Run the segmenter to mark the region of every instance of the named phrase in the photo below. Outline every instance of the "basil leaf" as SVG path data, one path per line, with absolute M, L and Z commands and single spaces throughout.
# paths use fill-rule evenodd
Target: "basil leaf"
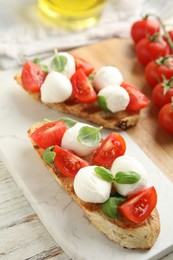
M 100 132 L 100 131 L 103 127 L 102 126 L 98 128 L 90 126 L 85 126 L 81 128 L 78 135 L 77 139 L 80 143 L 85 145 L 89 147 L 92 147 L 97 145 L 97 143 L 98 145 L 101 139 Z
M 53 69 L 55 71 L 59 72 L 63 71 L 67 63 L 67 59 L 66 57 L 62 55 L 58 55 L 58 53 L 56 53 L 52 61 L 51 62 L 50 67 L 51 65 L 51 69 Z
M 113 176 L 111 172 L 105 168 L 101 166 L 98 166 L 94 168 L 94 170 L 97 176 L 104 180 L 109 181 L 107 182 L 112 182 L 113 180 Z
M 57 119 L 60 120 L 64 122 L 67 128 L 69 128 L 73 126 L 77 123 L 77 121 L 70 118 L 64 117 L 59 118 Z
M 122 184 L 132 184 L 138 182 L 141 178 L 141 176 L 137 173 L 133 171 L 120 171 L 122 172 L 118 172 L 115 176 L 114 179 L 117 183 Z
M 117 197 L 110 197 L 106 202 L 102 204 L 102 210 L 104 214 L 112 218 L 120 218 L 122 216 L 118 209 L 119 205 L 123 203 L 126 199 L 125 197 L 121 196 Z
M 91 73 L 88 77 L 89 80 L 92 84 L 94 80 L 94 75 L 92 74 Z
M 102 109 L 108 112 L 112 112 L 108 109 L 106 100 L 104 96 L 98 96 L 98 103 L 101 109 Z
M 43 156 L 44 161 L 49 164 L 52 164 L 54 161 L 56 154 L 53 150 L 54 150 L 54 146 L 51 146 L 47 148 L 44 153 Z
M 41 69 L 45 72 L 48 72 L 48 66 L 44 64 L 41 63 L 39 58 L 36 58 L 32 61 L 39 66 L 41 68 L 43 68 Z

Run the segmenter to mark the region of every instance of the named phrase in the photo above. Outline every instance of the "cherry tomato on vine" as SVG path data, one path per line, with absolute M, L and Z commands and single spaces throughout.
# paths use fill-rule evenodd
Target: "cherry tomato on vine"
M 141 223 L 142 222 L 149 216 L 155 207 L 157 202 L 157 194 L 155 189 L 154 186 L 152 186 L 150 187 L 145 189 L 133 196 L 132 196 L 119 206 L 119 209 L 122 214 L 128 219 L 133 222 L 137 223 Z
M 32 62 L 26 62 L 23 67 L 22 72 L 22 73 L 21 77 L 23 86 L 26 90 L 32 92 L 32 93 L 39 92 L 40 92 L 40 88 L 44 81 L 47 74 L 47 73 L 42 70 L 38 65 Z
M 145 16 L 142 20 L 137 21 L 132 25 L 131 30 L 131 36 L 135 44 L 139 42 L 139 41 L 147 36 L 151 36 L 155 34 L 156 32 L 160 32 L 160 25 L 158 21 L 156 19 Z
M 159 121 L 160 126 L 165 130 L 163 131 L 165 131 L 169 134 L 173 135 L 173 103 L 168 103 L 163 106 L 159 112 L 159 117 L 158 115 Z
M 61 121 L 53 121 L 55 122 L 50 122 L 43 125 L 35 130 L 31 135 L 31 137 L 35 144 L 36 144 L 41 148 L 45 149 L 49 147 L 50 146 L 57 145 L 61 145 L 61 141 L 64 134 L 67 128 L 66 127 L 65 123 Z
M 55 147 L 54 145 L 54 151 L 56 154 L 54 161 L 55 166 L 58 168 L 61 173 L 70 178 L 74 178 L 78 171 L 82 168 L 86 166 L 89 166 L 89 163 L 83 159 L 77 156 L 71 152 L 56 145 Z
M 152 94 L 152 99 L 154 104 L 159 108 L 160 108 L 164 105 L 171 102 L 171 98 L 173 97 L 173 77 L 169 80 L 165 79 L 162 83 L 157 84 L 154 88 Z
M 155 35 L 151 37 L 144 38 L 137 43 L 136 48 L 136 55 L 140 63 L 145 66 L 151 61 L 156 59 L 162 56 L 164 57 L 170 53 L 170 48 L 166 41 L 160 36 L 159 35 Z
M 126 144 L 124 139 L 120 134 L 116 133 L 112 133 L 106 137 L 101 144 L 97 149 L 94 154 L 93 156 L 93 160 L 94 164 L 95 164 L 107 167 L 111 166 L 114 160 L 118 157 L 124 154 L 126 149 Z
M 151 87 L 153 87 L 157 85 L 158 83 L 162 82 L 164 77 L 167 79 L 170 79 L 173 75 L 173 56 L 171 55 L 167 55 L 169 56 L 161 57 L 158 59 L 147 64 L 146 68 L 145 69 L 145 76 L 147 81 Z

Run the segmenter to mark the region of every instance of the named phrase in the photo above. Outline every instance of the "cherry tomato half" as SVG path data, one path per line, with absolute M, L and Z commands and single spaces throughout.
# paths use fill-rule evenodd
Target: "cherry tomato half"
M 147 36 L 151 36 L 155 33 L 160 31 L 160 26 L 159 22 L 155 19 L 149 18 L 150 17 L 145 17 L 144 19 L 137 21 L 132 25 L 131 30 L 131 35 L 134 42 L 135 43 L 139 42 L 141 39 Z
M 159 112 L 159 123 L 162 128 L 169 134 L 173 135 L 173 107 L 172 103 L 168 103 L 163 106 Z
M 116 133 L 112 133 L 106 137 L 101 144 L 97 149 L 94 154 L 93 157 L 93 163 L 99 165 L 106 167 L 107 167 L 111 166 L 114 160 L 118 157 L 124 154 L 126 149 L 126 144 L 124 139 L 120 134 Z
M 21 76 L 23 87 L 28 91 L 33 93 L 38 92 L 40 92 L 40 88 L 44 81 L 47 74 L 47 73 L 42 70 L 37 64 L 30 62 L 26 62 L 23 67 Z
M 66 130 L 67 129 L 65 124 L 61 121 L 56 121 L 54 122 L 50 122 L 43 125 L 37 129 L 31 134 L 31 138 L 33 139 L 34 143 L 38 145 L 41 148 L 45 149 L 49 147 L 50 146 L 57 145 L 61 145 L 61 141 L 64 134 Z
M 173 75 L 173 56 L 169 55 L 165 57 L 162 57 L 154 61 L 149 62 L 145 69 L 145 76 L 147 81 L 151 87 L 154 87 L 159 83 L 163 81 L 163 75 L 166 79 L 170 79 Z
M 158 36 L 152 36 L 154 37 L 150 37 L 144 38 L 138 42 L 138 43 L 136 46 L 136 53 L 138 60 L 142 65 L 146 66 L 149 62 L 158 58 L 162 56 L 165 56 L 169 54 L 170 53 L 170 49 L 167 43 L 162 37 Z
M 156 85 L 153 90 L 152 95 L 152 99 L 154 104 L 159 108 L 160 108 L 164 105 L 171 102 L 171 98 L 173 97 L 173 76 L 170 80 L 166 80 L 165 78 L 164 82 L 161 83 Z M 165 88 L 167 90 L 165 94 L 164 92 Z
M 97 95 L 91 84 L 89 80 L 85 74 L 82 69 L 79 69 L 72 75 L 71 80 L 72 85 L 73 89 L 73 94 L 78 101 L 85 103 L 91 103 L 97 100 Z
M 134 87 L 134 86 L 127 82 L 123 81 L 121 85 L 128 93 L 130 97 L 130 101 L 126 109 L 129 110 L 137 111 L 149 105 L 150 101 L 147 96 L 146 96 L 138 89 Z
M 76 70 L 81 69 L 82 69 L 87 76 L 91 74 L 95 69 L 93 65 L 84 59 L 80 57 L 78 57 L 72 54 L 75 60 Z
M 54 151 L 56 154 L 54 161 L 55 166 L 58 168 L 61 173 L 70 178 L 74 178 L 77 173 L 80 169 L 84 167 L 89 166 L 89 163 L 83 159 L 77 156 L 71 152 L 56 145 L 55 147 L 54 145 Z
M 152 186 L 150 187 L 145 189 L 133 196 L 132 196 L 119 206 L 119 209 L 120 211 L 126 218 L 135 223 L 140 223 L 144 221 L 151 213 L 155 207 L 157 202 L 157 194 L 155 189 L 154 186 Z

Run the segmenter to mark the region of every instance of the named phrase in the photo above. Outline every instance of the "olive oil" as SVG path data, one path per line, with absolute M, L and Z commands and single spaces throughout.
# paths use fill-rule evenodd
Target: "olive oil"
M 42 15 L 52 23 L 56 24 L 55 25 L 63 27 L 67 29 L 77 30 L 94 25 L 97 21 L 99 18 L 102 9 L 107 0 L 39 0 L 38 5 L 40 11 Z

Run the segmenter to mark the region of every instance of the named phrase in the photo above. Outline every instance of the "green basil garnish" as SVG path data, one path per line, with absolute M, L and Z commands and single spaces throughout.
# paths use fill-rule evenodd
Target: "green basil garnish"
M 108 109 L 106 100 L 104 96 L 98 96 L 98 103 L 101 109 L 102 109 L 108 112 L 112 112 Z
M 113 176 L 111 172 L 107 169 L 101 166 L 98 166 L 94 168 L 94 170 L 97 176 L 104 180 L 109 181 L 107 182 L 112 182 L 113 180 Z
M 63 71 L 67 63 L 67 58 L 65 56 L 61 55 L 58 54 L 57 50 L 55 50 L 55 55 L 51 62 L 50 66 L 52 70 L 59 72 Z
M 78 135 L 77 139 L 80 143 L 85 145 L 89 147 L 91 147 L 99 144 L 99 143 L 101 139 L 100 131 L 103 127 L 102 126 L 98 128 L 89 126 L 85 126 L 81 128 Z
M 36 58 L 32 61 L 39 66 L 43 71 L 47 73 L 48 71 L 48 66 L 44 64 L 41 63 L 39 58 Z
M 137 173 L 133 171 L 120 171 L 122 172 L 118 172 L 114 178 L 115 181 L 119 184 L 132 184 L 138 182 L 141 178 L 141 176 Z
M 53 163 L 55 158 L 56 154 L 54 151 L 54 146 L 51 146 L 49 147 L 44 151 L 43 158 L 46 163 L 51 164 Z
M 123 203 L 126 199 L 126 198 L 122 196 L 117 196 L 119 197 L 110 197 L 106 202 L 102 204 L 102 210 L 104 214 L 112 218 L 120 218 L 122 216 L 118 209 L 119 205 Z
M 70 118 L 64 117 L 59 118 L 57 119 L 60 120 L 64 122 L 67 128 L 69 128 L 73 126 L 77 123 L 77 121 Z

